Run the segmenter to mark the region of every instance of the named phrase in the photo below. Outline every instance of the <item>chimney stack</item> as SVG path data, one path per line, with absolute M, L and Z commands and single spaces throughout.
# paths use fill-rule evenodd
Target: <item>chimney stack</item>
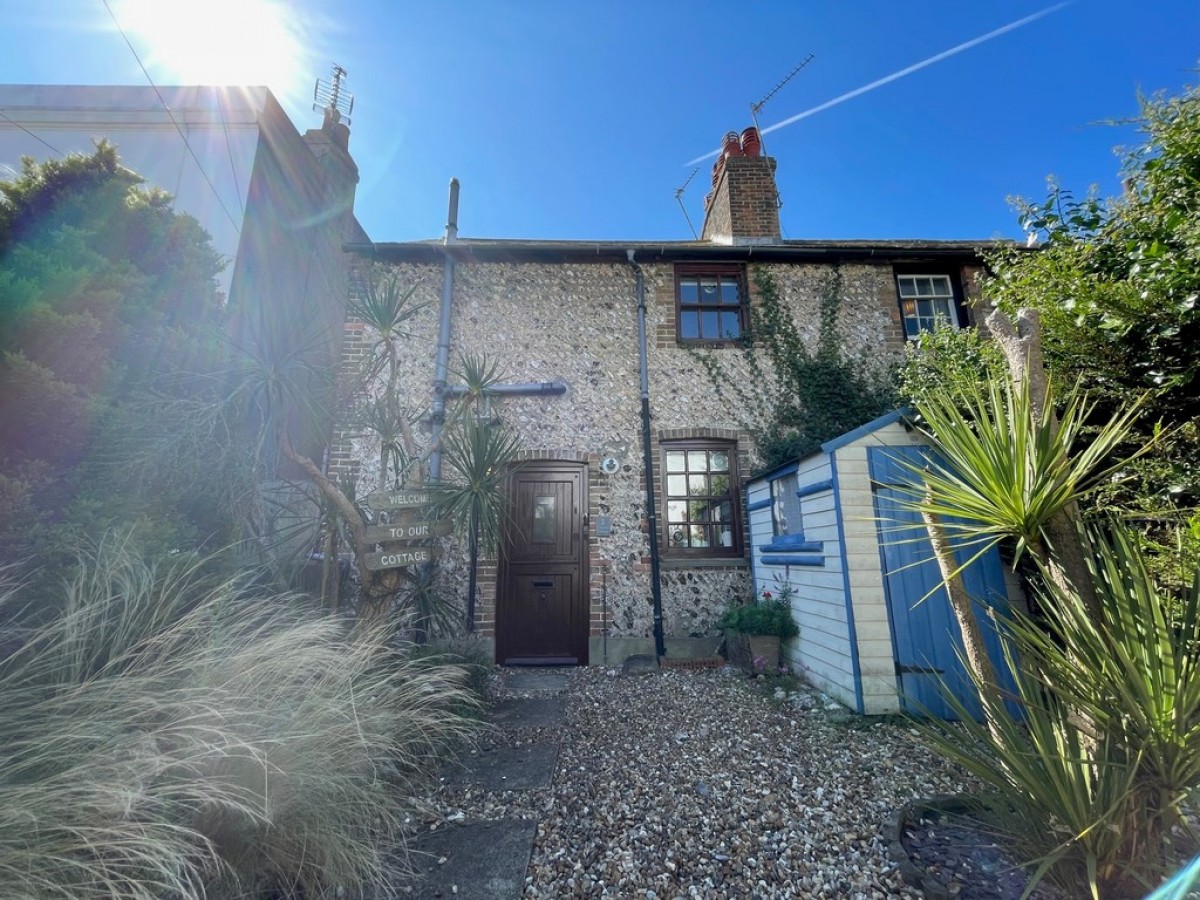
M 713 166 L 713 190 L 706 198 L 704 223 L 700 240 L 731 244 L 773 243 L 780 240 L 779 197 L 774 177 L 776 163 L 774 159 L 761 155 L 761 136 L 756 128 L 750 126 L 741 133 L 729 132 L 723 140 L 721 155 Z

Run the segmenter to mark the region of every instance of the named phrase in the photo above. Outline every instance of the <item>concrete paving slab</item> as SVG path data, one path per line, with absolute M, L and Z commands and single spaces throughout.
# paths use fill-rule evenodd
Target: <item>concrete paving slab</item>
M 547 727 L 561 724 L 564 718 L 564 699 L 558 696 L 516 699 L 499 702 L 492 707 L 488 714 L 491 721 L 502 727 L 516 728 L 529 727 Z
M 534 691 L 561 692 L 568 687 L 568 675 L 560 673 L 551 673 L 531 671 L 510 672 L 507 679 L 506 689 L 517 692 Z
M 414 841 L 412 861 L 418 874 L 411 896 L 421 898 L 455 898 L 459 900 L 512 900 L 521 896 L 538 824 L 532 821 L 506 819 L 494 822 L 481 822 L 447 826 L 422 834 Z
M 470 784 L 479 786 L 488 791 L 523 790 L 545 789 L 551 786 L 558 755 L 558 745 L 551 743 L 535 743 L 516 747 L 503 747 L 485 751 L 465 757 L 445 774 L 446 784 Z

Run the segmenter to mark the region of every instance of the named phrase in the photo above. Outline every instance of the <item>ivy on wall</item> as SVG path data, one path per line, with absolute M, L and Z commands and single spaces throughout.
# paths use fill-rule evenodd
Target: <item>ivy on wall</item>
M 753 435 L 765 470 L 817 450 L 822 443 L 859 426 L 896 407 L 896 396 L 891 369 L 881 370 L 847 351 L 838 329 L 843 296 L 843 276 L 839 266 L 830 267 L 821 292 L 818 314 L 818 338 L 815 349 L 807 344 L 770 271 L 757 267 L 752 274 L 759 302 L 751 308 L 751 327 L 740 352 L 745 364 L 745 375 L 732 374 L 719 355 L 710 351 L 696 353 L 718 396 L 737 411 L 741 427 Z

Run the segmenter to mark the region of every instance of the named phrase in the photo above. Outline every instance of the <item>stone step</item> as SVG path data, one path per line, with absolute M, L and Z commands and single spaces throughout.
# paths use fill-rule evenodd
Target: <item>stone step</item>
M 411 860 L 416 871 L 410 896 L 421 898 L 455 898 L 459 900 L 514 900 L 521 896 L 537 828 L 537 822 L 515 819 L 506 819 L 493 822 L 470 822 L 460 825 L 445 825 L 434 831 L 423 833 L 414 840 Z
M 492 706 L 487 715 L 490 721 L 503 728 L 549 727 L 562 724 L 564 720 L 564 699 L 560 696 L 509 699 L 501 701 Z
M 493 792 L 510 790 L 521 791 L 544 789 L 551 787 L 558 756 L 559 746 L 554 743 L 535 743 L 514 747 L 501 747 L 483 751 L 464 757 L 444 775 L 446 785 L 474 785 Z

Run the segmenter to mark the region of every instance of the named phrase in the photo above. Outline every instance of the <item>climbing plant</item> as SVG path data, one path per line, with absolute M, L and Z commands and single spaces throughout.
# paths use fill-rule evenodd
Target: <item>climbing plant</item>
M 861 425 L 894 407 L 896 398 L 891 371 L 878 369 L 848 351 L 838 328 L 843 299 L 843 277 L 840 267 L 829 268 L 821 291 L 818 315 L 818 340 L 813 348 L 804 337 L 770 270 L 759 267 L 752 273 L 759 301 L 751 307 L 751 328 L 740 352 L 747 374 L 735 377 L 720 356 L 711 352 L 696 353 L 718 395 L 740 414 L 739 424 L 754 437 L 765 469 L 817 450 L 821 443 Z

